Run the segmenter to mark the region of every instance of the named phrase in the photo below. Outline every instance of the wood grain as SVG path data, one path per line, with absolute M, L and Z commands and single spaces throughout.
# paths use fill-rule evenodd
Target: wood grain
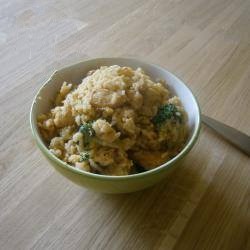
M 19 249 L 172 249 L 176 250 L 189 249 L 250 249 L 250 163 L 249 158 L 228 144 L 208 128 L 203 127 L 199 141 L 180 167 L 172 176 L 153 188 L 132 194 L 120 195 L 108 195 L 96 193 L 76 186 L 54 172 L 35 145 L 30 132 L 28 118 L 32 99 L 41 85 L 55 69 L 89 58 L 105 56 L 131 56 L 147 60 L 162 65 L 183 79 L 197 96 L 204 113 L 250 135 L 250 2 L 246 0 L 193 0 L 189 1 L 181 0 L 128 0 L 124 1 L 108 0 L 83 1 L 71 0 L 33 1 L 29 0 L 15 1 L 0 0 L 0 112 L 1 116 L 0 175 L 0 250 Z

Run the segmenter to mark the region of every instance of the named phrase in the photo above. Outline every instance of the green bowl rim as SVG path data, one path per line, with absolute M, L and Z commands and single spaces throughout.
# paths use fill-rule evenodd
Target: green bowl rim
M 51 79 L 52 77 L 57 71 L 55 71 L 52 75 L 40 88 L 34 98 L 32 104 L 30 111 L 30 125 L 33 136 L 39 148 L 49 159 L 53 161 L 60 166 L 72 172 L 89 178 L 106 180 L 118 180 L 116 181 L 147 177 L 145 176 L 157 174 L 167 168 L 168 168 L 178 161 L 182 159 L 192 148 L 197 140 L 200 132 L 201 126 L 201 112 L 199 104 L 196 97 L 193 93 L 191 89 L 179 78 L 161 66 L 156 64 L 150 63 L 133 58 L 125 57 L 111 57 L 107 58 L 94 58 L 84 61 L 78 63 L 86 63 L 92 61 L 99 60 L 122 59 L 131 60 L 139 62 L 144 63 L 162 70 L 166 71 L 175 78 L 181 81 L 181 82 L 191 93 L 197 106 L 198 110 L 198 123 L 195 128 L 192 136 L 187 143 L 180 153 L 170 160 L 154 169 L 150 170 L 140 173 L 129 175 L 123 176 L 119 176 L 101 175 L 83 171 L 76 168 L 66 163 L 58 158 L 50 152 L 42 140 L 35 124 L 36 120 L 33 114 L 34 106 L 39 95 L 41 91 L 45 86 Z M 69 66 L 76 65 L 74 64 Z

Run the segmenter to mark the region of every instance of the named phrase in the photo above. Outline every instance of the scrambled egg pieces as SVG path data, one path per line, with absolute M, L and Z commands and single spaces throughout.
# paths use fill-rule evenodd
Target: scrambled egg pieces
M 129 67 L 114 66 L 103 66 L 96 70 L 90 71 L 78 86 L 64 82 L 55 100 L 55 106 L 48 113 L 39 115 L 37 120 L 41 135 L 48 144 L 50 151 L 60 159 L 77 168 L 89 172 L 107 175 L 127 175 L 155 168 L 178 154 L 183 147 L 187 139 L 187 116 L 178 97 L 170 95 L 169 90 L 160 82 L 155 82 L 139 68 L 135 70 Z M 160 114 L 163 109 L 164 113 Z

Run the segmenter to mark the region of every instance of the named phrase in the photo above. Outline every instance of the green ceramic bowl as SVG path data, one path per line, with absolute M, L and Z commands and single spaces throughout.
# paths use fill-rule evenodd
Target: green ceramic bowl
M 196 142 L 200 129 L 200 110 L 196 99 L 188 87 L 179 79 L 171 73 L 159 66 L 134 59 L 128 58 L 98 58 L 78 63 L 55 72 L 45 84 L 41 88 L 38 92 L 32 104 L 30 115 L 30 123 L 33 135 L 39 148 L 49 161 L 54 168 L 64 176 L 76 184 L 98 191 L 108 193 L 128 193 L 144 189 L 157 183 L 163 179 L 175 169 L 182 158 L 189 152 Z M 188 124 L 189 130 L 189 138 L 183 150 L 175 157 L 164 164 L 152 170 L 132 175 L 124 176 L 107 176 L 90 173 L 79 170 L 67 164 L 56 157 L 49 151 L 40 134 L 37 125 L 36 119 L 39 114 L 47 112 L 51 108 L 51 104 L 64 81 L 76 83 L 80 83 L 88 71 L 105 65 L 108 66 L 112 65 L 129 66 L 133 68 L 140 67 L 154 79 L 165 79 L 170 90 L 180 98 L 189 118 Z

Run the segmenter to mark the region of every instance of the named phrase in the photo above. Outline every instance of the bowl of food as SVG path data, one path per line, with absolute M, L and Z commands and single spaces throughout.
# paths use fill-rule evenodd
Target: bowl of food
M 30 114 L 30 121 L 32 133 L 39 148 L 56 170 L 76 184 L 102 192 L 109 193 L 128 193 L 149 187 L 163 179 L 173 171 L 181 160 L 191 149 L 195 143 L 199 134 L 200 126 L 200 110 L 196 99 L 190 90 L 182 81 L 162 67 L 130 58 L 98 58 L 78 63 L 55 72 L 50 78 L 40 89 L 34 99 Z

